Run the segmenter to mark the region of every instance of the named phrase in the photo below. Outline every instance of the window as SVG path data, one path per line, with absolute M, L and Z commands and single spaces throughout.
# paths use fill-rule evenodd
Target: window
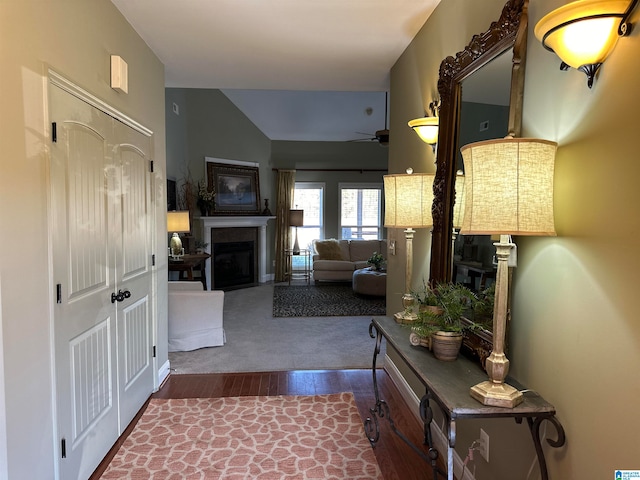
M 340 196 L 340 230 L 342 239 L 381 239 L 382 184 L 339 184 Z
M 304 227 L 298 227 L 298 234 L 299 246 L 302 248 L 311 248 L 312 240 L 324 238 L 324 193 L 325 183 L 296 182 L 294 194 L 294 208 L 303 210 L 303 215 Z

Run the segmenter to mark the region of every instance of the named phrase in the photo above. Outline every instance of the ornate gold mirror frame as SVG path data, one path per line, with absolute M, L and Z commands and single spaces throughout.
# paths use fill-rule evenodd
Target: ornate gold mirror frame
M 492 23 L 486 32 L 473 36 L 468 46 L 454 57 L 446 57 L 440 65 L 438 88 L 441 101 L 440 114 L 440 130 L 438 142 L 437 169 L 434 183 L 433 224 L 430 276 L 431 281 L 450 281 L 452 276 L 452 219 L 455 194 L 454 188 L 458 142 L 462 92 L 461 84 L 464 79 L 509 49 L 513 50 L 508 132 L 515 137 L 520 136 L 521 128 L 528 18 L 527 14 L 528 0 L 508 0 L 498 21 Z

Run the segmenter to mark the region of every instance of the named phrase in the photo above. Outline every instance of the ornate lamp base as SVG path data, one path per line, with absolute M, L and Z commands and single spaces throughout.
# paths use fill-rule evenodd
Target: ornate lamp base
M 470 388 L 470 395 L 475 399 L 484 405 L 511 408 L 515 407 L 523 401 L 523 394 L 515 388 L 505 383 L 494 383 L 490 381 L 485 381 Z
M 394 314 L 394 318 L 397 323 L 402 324 L 409 324 L 413 323 L 417 320 L 417 316 L 415 313 L 411 312 L 399 312 Z

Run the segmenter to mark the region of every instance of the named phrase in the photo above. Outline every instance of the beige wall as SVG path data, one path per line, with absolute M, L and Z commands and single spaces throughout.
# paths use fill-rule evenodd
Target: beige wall
M 640 104 L 637 86 L 640 81 L 640 30 L 620 40 L 611 58 L 605 63 L 592 90 L 587 89 L 585 76 L 577 71 L 560 72 L 558 58 L 543 49 L 533 35 L 533 26 L 546 13 L 566 2 L 554 0 L 530 0 L 529 15 L 530 20 L 523 116 L 524 136 L 535 136 L 559 142 L 555 179 L 555 216 L 558 238 L 518 238 L 518 265 L 514 279 L 510 358 L 512 375 L 555 405 L 568 437 L 567 445 L 559 451 L 545 448 L 551 478 L 613 478 L 614 469 L 640 469 L 640 416 L 636 406 L 640 393 L 640 323 L 636 305 L 637 291 L 635 274 L 640 262 L 634 252 L 640 219 L 637 213 L 640 191 L 636 185 L 640 168 L 636 138 L 640 123 L 637 114 Z M 390 149 L 390 171 L 401 171 L 411 162 L 424 172 L 432 167 L 424 150 L 406 126 L 407 120 L 420 115 L 435 93 L 439 62 L 463 48 L 474 33 L 484 32 L 501 11 L 503 0 L 444 0 L 391 71 L 391 127 L 397 140 Z M 535 456 L 525 427 L 506 420 L 458 423 L 458 449 L 463 458 L 471 441 L 477 438 L 480 426 L 489 432 L 491 439 L 491 463 L 476 460 L 476 479 L 540 478 L 535 467 L 531 476 L 527 475 Z M 396 262 L 389 261 L 389 276 L 402 275 L 401 254 Z M 428 272 L 428 254 L 416 260 L 414 270 Z M 392 312 L 399 310 L 399 298 L 388 300 Z M 632 16 L 632 21 L 640 21 L 640 10 Z M 419 239 L 421 249 L 427 240 Z
M 0 230 L 4 238 L 0 252 L 0 286 L 1 324 L 0 364 L 4 369 L 0 382 L 4 379 L 4 409 L 0 410 L 0 418 L 6 419 L 7 465 L 0 461 L 0 478 L 23 479 L 54 479 L 54 445 L 58 444 L 54 429 L 54 415 L 52 371 L 52 330 L 53 288 L 49 263 L 48 208 L 48 120 L 46 114 L 46 70 L 50 67 L 104 101 L 152 130 L 157 171 L 158 215 L 157 219 L 158 249 L 166 250 L 165 227 L 164 170 L 165 166 L 164 67 L 108 0 L 69 0 L 53 2 L 22 0 L 0 2 L 0 63 L 3 67 L 0 82 L 0 144 L 2 148 L 0 159 Z M 109 87 L 110 54 L 120 54 L 129 64 L 129 95 L 119 94 Z M 166 297 L 166 285 L 160 292 L 158 315 L 161 340 L 158 344 L 159 364 L 166 362 Z M 160 278 L 166 278 L 166 264 L 158 266 Z M 0 434 L 0 448 L 5 432 L 3 428 Z

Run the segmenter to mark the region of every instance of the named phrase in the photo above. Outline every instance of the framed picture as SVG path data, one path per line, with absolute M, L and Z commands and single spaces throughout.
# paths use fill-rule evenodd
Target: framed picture
M 216 193 L 214 207 L 214 214 L 260 214 L 259 172 L 257 167 L 207 162 L 207 183 L 209 187 L 213 186 Z

